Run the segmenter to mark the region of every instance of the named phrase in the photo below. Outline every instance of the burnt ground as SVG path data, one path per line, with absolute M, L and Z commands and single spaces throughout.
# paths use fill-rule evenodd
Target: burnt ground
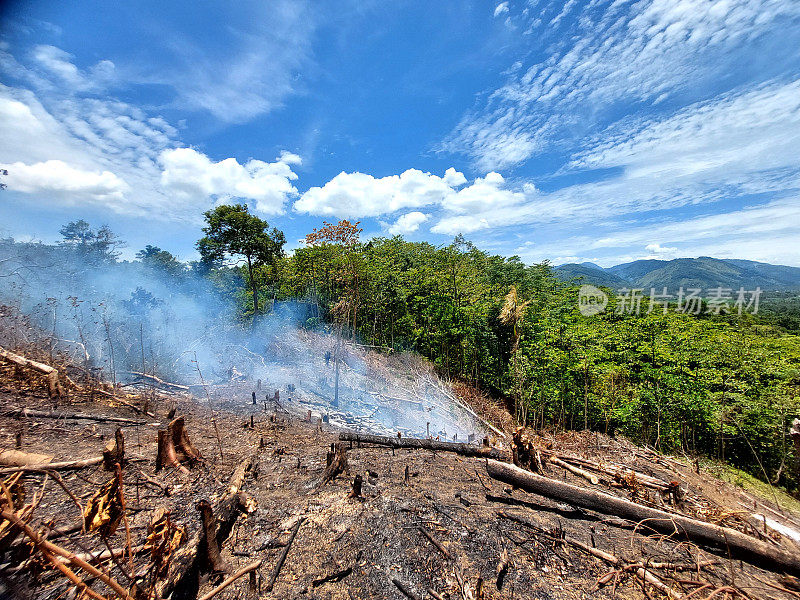
M 157 418 L 144 417 L 145 424 L 123 427 L 129 461 L 123 470 L 132 546 L 143 545 L 152 513 L 163 506 L 190 535 L 199 528 L 198 500 L 219 500 L 235 467 L 257 452 L 256 466 L 242 488 L 258 502 L 254 513 L 239 515 L 221 552 L 230 573 L 261 558 L 254 591 L 245 576 L 219 594 L 216 598 L 404 598 L 392 579 L 400 581 L 416 598 L 430 598 L 429 588 L 445 598 L 657 598 L 666 596 L 624 571 L 598 588 L 598 580 L 611 572 L 611 565 L 562 540 L 563 536 L 591 545 L 631 562 L 658 561 L 690 565 L 690 571 L 653 571 L 678 594 L 693 598 L 795 598 L 780 576 L 677 540 L 671 540 L 616 517 L 585 511 L 512 489 L 488 477 L 482 460 L 448 453 L 355 446 L 347 450 L 348 472 L 319 488 L 329 446 L 338 439 L 339 430 L 282 413 L 254 411 L 251 429 L 249 407 L 236 414 L 218 412 L 215 422 L 205 400 L 187 395 L 151 394 L 146 402 Z M 705 473 L 697 474 L 690 463 L 662 456 L 624 441 L 586 432 L 545 437 L 541 442 L 567 454 L 621 463 L 658 478 L 682 482 L 685 494 L 684 512 L 754 533 L 785 547 L 793 547 L 787 538 L 753 531 L 752 508 L 800 530 L 800 517 Z M 55 462 L 97 456 L 118 425 L 111 423 L 8 416 L 11 408 L 55 409 L 35 385 L 5 379 L 0 398 L 0 448 L 14 448 L 17 433 L 22 431 L 22 451 L 52 454 Z M 68 580 L 36 559 L 22 561 L 7 554 L 0 565 L 2 595 L 47 599 L 78 597 Z M 186 430 L 205 459 L 186 475 L 171 469 L 155 472 L 157 422 L 164 428 L 170 407 L 186 418 Z M 50 478 L 31 522 L 43 531 L 80 522 L 78 508 Z M 73 394 L 72 400 L 58 404 L 57 411 L 143 419 L 141 415 L 107 397 Z M 64 483 L 83 505 L 111 476 L 100 465 L 61 473 Z M 106 547 L 95 534 L 76 533 L 52 540 L 73 552 L 99 552 Z M 604 491 L 658 505 L 665 503 L 658 495 L 605 480 L 598 487 Z M 272 592 L 264 589 L 296 521 L 304 518 Z M 27 472 L 23 479 L 28 499 L 42 489 L 44 474 Z M 547 474 L 578 485 L 591 486 L 585 479 L 549 464 Z M 202 575 L 199 595 L 211 590 L 224 577 Z M 363 498 L 349 498 L 354 476 L 363 476 Z M 125 532 L 122 526 L 108 539 L 111 547 L 125 546 Z M 120 567 L 106 560 L 105 569 L 124 584 Z M 147 553 L 135 556 L 136 571 L 148 563 Z M 498 564 L 507 555 L 508 568 L 498 582 Z M 130 393 L 126 401 L 141 405 L 146 400 Z M 440 543 L 444 552 L 420 532 L 421 527 Z M 109 592 L 100 582 L 92 584 L 102 595 Z M 716 562 L 698 571 L 697 561 Z M 169 487 L 171 495 L 144 477 Z

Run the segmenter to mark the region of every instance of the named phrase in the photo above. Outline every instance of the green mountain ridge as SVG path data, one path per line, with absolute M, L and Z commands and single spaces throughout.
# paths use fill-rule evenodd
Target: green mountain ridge
M 764 291 L 775 291 L 800 290 L 800 268 L 740 259 L 720 259 L 709 257 L 681 258 L 670 260 L 645 259 L 604 268 L 590 263 L 567 263 L 554 268 L 555 273 L 563 280 L 573 280 L 612 288 L 633 287 L 646 289 L 666 287 L 670 291 L 679 289 L 698 288 L 705 291 L 718 287 L 736 289 L 743 288 L 750 290 L 760 288 Z

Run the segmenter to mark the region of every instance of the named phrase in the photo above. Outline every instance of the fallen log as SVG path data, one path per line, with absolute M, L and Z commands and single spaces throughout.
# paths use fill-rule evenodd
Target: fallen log
M 559 466 L 579 476 L 583 477 L 595 485 L 599 484 L 599 480 L 597 476 L 563 461 L 555 456 L 551 456 L 548 461 L 553 464 Z
M 2 475 L 19 472 L 35 472 L 45 470 L 66 470 L 79 469 L 100 464 L 105 460 L 102 456 L 86 459 L 53 463 L 43 463 L 36 465 L 29 465 L 17 467 L 0 468 L 0 475 Z
M 190 539 L 172 555 L 166 578 L 156 585 L 157 597 L 166 598 L 175 595 L 195 597 L 199 583 L 198 579 L 200 568 L 200 553 L 204 536 L 204 528 L 201 525 Z M 217 543 L 220 547 L 229 534 L 234 521 L 242 511 L 248 511 L 251 507 L 251 500 L 241 490 L 246 475 L 257 462 L 260 449 L 259 447 L 252 456 L 237 467 L 231 477 L 228 488 L 222 498 L 213 508 L 213 513 L 218 524 L 216 536 Z M 189 592 L 176 594 L 178 591 Z
M 509 456 L 500 450 L 466 443 L 445 442 L 429 439 L 402 438 L 345 432 L 338 435 L 341 441 L 365 443 L 389 447 L 396 449 L 404 448 L 417 449 L 425 449 L 435 451 L 451 452 L 465 456 L 508 460 Z
M 627 467 L 610 463 L 600 463 L 578 457 L 567 455 L 560 455 L 550 454 L 563 462 L 574 463 L 610 476 L 617 481 L 621 481 L 634 480 L 637 484 L 660 491 L 668 491 L 670 488 L 670 484 L 662 480 L 633 470 Z M 547 454 L 553 451 L 543 450 L 543 453 Z
M 25 452 L 17 450 L 0 450 L 0 464 L 12 467 L 49 464 L 54 459 L 52 455 Z
M 800 555 L 768 544 L 736 530 L 693 519 L 679 514 L 670 513 L 638 504 L 605 493 L 576 486 L 535 474 L 510 464 L 489 460 L 487 464 L 488 474 L 493 478 L 524 490 L 581 507 L 641 522 L 650 528 L 667 535 L 671 535 L 727 551 L 733 558 L 742 559 L 764 568 L 800 574 Z
M 14 417 L 62 419 L 77 420 L 88 420 L 100 422 L 114 423 L 134 425 L 142 425 L 147 424 L 143 421 L 128 418 L 98 415 L 94 415 L 82 413 L 64 413 L 52 411 L 43 411 L 25 408 L 18 408 L 7 412 L 6 414 Z
M 65 392 L 59 378 L 59 373 L 57 369 L 53 367 L 37 361 L 31 360 L 0 347 L 0 357 L 11 363 L 23 368 L 27 368 L 33 370 L 46 376 L 48 384 L 48 393 L 50 398 L 58 397 L 60 398 L 64 396 Z
M 153 375 L 140 372 L 132 372 L 131 370 L 130 374 L 140 379 L 144 379 L 158 385 L 171 390 L 189 392 L 189 386 L 181 385 L 165 381 Z

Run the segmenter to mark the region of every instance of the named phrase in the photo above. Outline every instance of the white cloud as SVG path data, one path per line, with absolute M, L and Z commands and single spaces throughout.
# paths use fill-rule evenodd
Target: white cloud
M 413 233 L 418 230 L 421 224 L 428 220 L 428 215 L 418 211 L 414 211 L 403 215 L 398 218 L 395 223 L 388 228 L 388 233 L 392 235 L 401 235 Z
M 335 216 L 341 218 L 373 217 L 392 213 L 403 208 L 417 208 L 441 203 L 445 197 L 455 192 L 452 186 L 459 185 L 466 181 L 463 174 L 449 168 L 443 178 L 416 169 L 408 169 L 400 175 L 393 175 L 377 179 L 371 175 L 357 172 L 353 173 L 340 173 L 321 187 L 313 187 L 304 193 L 294 204 L 294 209 L 299 212 L 325 216 Z
M 0 168 L 8 169 L 8 175 L 5 180 L 9 190 L 32 194 L 58 194 L 67 198 L 70 203 L 82 200 L 86 200 L 104 203 L 110 201 L 121 201 L 129 188 L 127 184 L 111 171 L 94 172 L 78 169 L 59 160 L 51 160 L 29 165 L 19 162 L 8 164 L 0 164 Z
M 291 182 L 298 178 L 291 168 L 302 161 L 298 155 L 284 151 L 274 163 L 256 160 L 241 164 L 232 158 L 215 162 L 195 150 L 179 147 L 178 131 L 162 117 L 98 92 L 97 74 L 113 67 L 102 60 L 91 71 L 80 71 L 70 61 L 70 57 L 56 48 L 39 46 L 27 67 L 6 54 L 0 55 L 0 68 L 13 71 L 15 78 L 29 83 L 32 89 L 14 88 L 0 85 L 0 164 L 9 165 L 9 192 L 37 194 L 50 202 L 65 204 L 94 203 L 121 214 L 142 215 L 173 221 L 198 221 L 203 211 L 219 199 L 233 197 L 252 200 L 257 210 L 269 214 L 282 213 L 287 199 L 298 192 Z
M 657 243 L 653 243 L 648 245 L 644 248 L 652 256 L 661 259 L 666 259 L 676 257 L 678 253 L 678 247 L 664 247 Z
M 509 12 L 509 2 L 505 1 L 507 2 L 502 2 L 498 4 L 494 10 L 493 16 L 496 17 Z
M 215 163 L 205 155 L 191 148 L 179 148 L 162 151 L 160 161 L 162 166 L 161 183 L 166 190 L 184 198 L 204 199 L 209 198 L 221 199 L 236 198 L 255 201 L 256 210 L 266 214 L 280 214 L 284 212 L 284 203 L 297 194 L 297 189 L 290 183 L 298 178 L 291 168 L 290 164 L 299 164 L 301 157 L 284 151 L 278 160 L 272 163 L 252 159 L 243 165 L 231 157 Z
M 395 223 L 391 225 L 388 229 L 389 234 L 394 235 L 401 235 L 413 233 L 419 229 L 420 225 L 429 219 L 429 215 L 423 213 L 418 211 L 414 211 L 403 215 L 398 218 Z

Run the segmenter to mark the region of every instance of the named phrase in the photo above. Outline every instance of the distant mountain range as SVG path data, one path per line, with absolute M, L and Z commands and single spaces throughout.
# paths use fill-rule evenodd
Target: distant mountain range
M 646 259 L 604 268 L 590 262 L 564 264 L 554 268 L 556 275 L 565 280 L 580 278 L 580 282 L 609 287 L 613 289 L 634 287 L 646 289 L 666 287 L 670 290 L 693 288 L 707 289 L 720 287 L 738 290 L 741 286 L 750 291 L 758 286 L 763 290 L 800 290 L 800 267 L 783 266 L 746 260 L 700 257 L 669 260 Z

